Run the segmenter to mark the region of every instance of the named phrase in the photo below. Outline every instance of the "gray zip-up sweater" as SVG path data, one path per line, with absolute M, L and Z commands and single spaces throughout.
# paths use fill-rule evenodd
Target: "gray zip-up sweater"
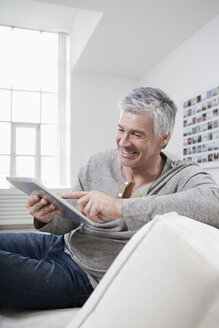
M 95 288 L 115 258 L 134 233 L 153 218 L 156 214 L 162 214 L 175 211 L 179 214 L 214 226 L 219 228 L 219 186 L 212 180 L 211 176 L 199 167 L 196 163 L 178 160 L 176 161 L 166 157 L 166 162 L 161 175 L 152 183 L 142 187 L 135 192 L 130 199 L 122 199 L 122 208 L 123 218 L 115 220 L 111 219 L 105 219 L 104 223 L 96 223 L 93 225 L 77 225 L 70 221 L 56 215 L 51 222 L 45 225 L 35 219 L 35 227 L 41 231 L 57 234 L 65 234 L 65 251 L 70 254 L 76 263 L 88 274 L 91 283 Z M 92 156 L 87 165 L 81 168 L 78 177 L 78 182 L 73 190 L 86 190 L 84 191 L 96 190 L 105 193 L 114 197 L 122 197 L 128 183 L 124 179 L 116 150 L 108 150 Z M 75 204 L 75 200 L 68 200 L 72 203 Z

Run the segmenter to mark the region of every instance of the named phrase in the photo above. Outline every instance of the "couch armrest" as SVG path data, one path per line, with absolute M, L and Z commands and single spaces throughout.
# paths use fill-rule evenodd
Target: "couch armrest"
M 145 327 L 156 328 L 189 328 L 202 327 L 215 328 L 219 326 L 219 231 L 212 227 L 174 213 L 170 213 L 161 216 L 157 216 L 149 223 L 139 230 L 123 249 L 89 299 L 73 321 L 66 328 L 76 328 L 80 327 L 87 328 L 111 328 L 132 327 L 139 328 Z

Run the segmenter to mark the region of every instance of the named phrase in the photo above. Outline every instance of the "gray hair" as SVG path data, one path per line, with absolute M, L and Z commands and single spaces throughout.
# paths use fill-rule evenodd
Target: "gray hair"
M 122 97 L 118 104 L 118 108 L 121 112 L 125 110 L 144 113 L 150 114 L 153 119 L 154 125 L 154 134 L 155 138 L 161 137 L 170 133 L 171 136 L 174 127 L 177 108 L 173 101 L 169 97 L 169 96 L 160 89 L 156 88 L 146 87 L 139 87 L 141 88 L 136 88 L 131 91 L 126 95 Z

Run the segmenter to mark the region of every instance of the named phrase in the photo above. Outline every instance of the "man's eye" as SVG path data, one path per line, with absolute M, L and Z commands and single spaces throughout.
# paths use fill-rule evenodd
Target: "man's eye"
M 118 131 L 123 132 L 125 131 L 121 128 L 118 128 Z
M 134 136 L 138 138 L 142 137 L 141 136 L 140 134 L 134 133 Z

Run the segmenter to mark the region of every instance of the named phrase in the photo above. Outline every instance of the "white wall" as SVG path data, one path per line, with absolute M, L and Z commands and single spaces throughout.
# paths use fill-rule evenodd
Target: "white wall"
M 71 104 L 71 182 L 73 186 L 76 180 L 78 171 L 81 166 L 86 163 L 90 155 L 101 150 L 115 147 L 115 135 L 119 116 L 117 110 L 117 105 L 119 98 L 137 85 L 137 80 L 117 77 L 113 77 L 100 75 L 72 73 L 71 80 L 71 95 L 72 99 Z
M 173 136 L 167 148 L 168 151 L 175 154 L 179 157 L 182 157 L 182 102 L 193 96 L 197 96 L 199 92 L 218 85 L 219 79 L 219 44 L 218 40 L 219 22 L 219 16 L 217 16 L 200 30 L 169 55 L 161 61 L 146 74 L 141 80 L 141 84 L 154 87 L 159 87 L 168 93 L 172 97 L 179 109 L 177 116 L 177 120 Z M 219 183 L 219 168 L 209 169 L 215 180 Z
M 70 64 L 72 70 L 76 64 L 86 45 L 96 28 L 102 16 L 102 13 L 88 10 L 83 10 L 77 9 L 75 18 L 71 27 L 71 34 L 70 32 L 71 39 L 71 51 Z

